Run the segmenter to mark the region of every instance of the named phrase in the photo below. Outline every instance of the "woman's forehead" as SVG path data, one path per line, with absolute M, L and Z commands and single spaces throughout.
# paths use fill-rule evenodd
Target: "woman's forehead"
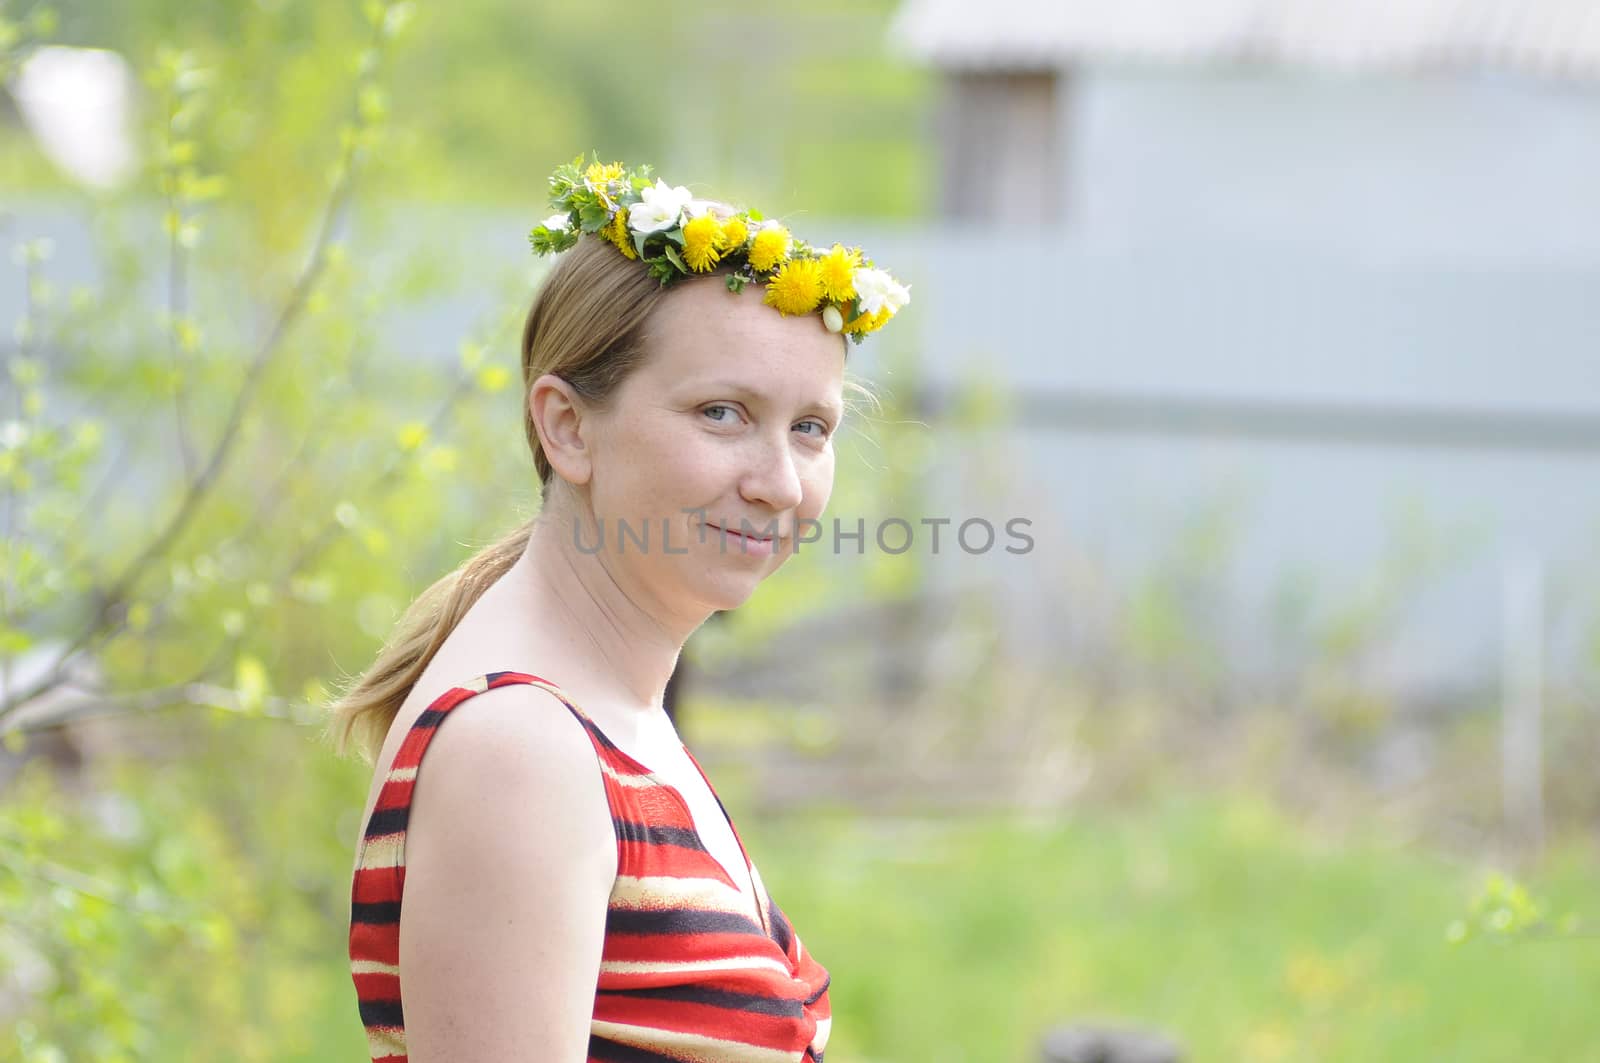
M 846 350 L 841 336 L 827 332 L 816 315 L 785 316 L 763 302 L 759 288 L 748 287 L 741 293 L 730 292 L 718 281 L 683 286 L 667 296 L 650 331 L 650 343 L 659 368 L 678 377 L 690 375 L 715 377 L 756 389 L 777 378 L 798 383 L 841 384 Z

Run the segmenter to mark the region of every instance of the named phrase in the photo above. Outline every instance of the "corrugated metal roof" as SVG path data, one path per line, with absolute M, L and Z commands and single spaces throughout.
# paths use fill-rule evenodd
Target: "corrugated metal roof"
M 1101 0 L 906 0 L 893 20 L 889 38 L 898 49 L 939 67 L 980 70 L 1047 69 L 1080 60 L 1130 59 L 1189 63 L 1245 61 L 1337 70 L 1402 70 L 1484 68 L 1519 69 L 1557 77 L 1600 78 L 1600 0 Z

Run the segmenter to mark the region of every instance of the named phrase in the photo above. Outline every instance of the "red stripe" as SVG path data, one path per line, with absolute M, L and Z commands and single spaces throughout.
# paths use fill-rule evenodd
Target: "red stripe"
M 397 867 L 361 869 L 355 873 L 353 880 L 352 900 L 356 903 L 384 903 L 399 900 Z
M 815 1033 L 816 1023 L 805 1016 L 793 1017 L 766 1014 L 690 1002 L 641 998 L 627 999 L 608 996 L 597 999 L 594 1015 L 596 1021 L 614 1022 L 680 1033 L 697 1034 L 760 1046 L 807 1043 Z
M 729 887 L 734 885 L 718 862 L 706 852 L 673 846 L 655 845 L 640 841 L 623 841 L 619 847 L 619 875 L 626 866 L 628 874 L 647 874 L 651 877 L 696 880 L 711 878 Z
M 401 999 L 399 976 L 394 974 L 373 972 L 365 972 L 352 975 L 359 999 L 365 1002 L 382 1001 L 396 1001 Z
M 615 962 L 702 962 L 749 958 L 779 961 L 780 956 L 769 942 L 763 946 L 763 939 L 754 934 L 718 933 L 700 933 L 691 935 L 636 935 L 608 934 L 605 941 L 602 958 Z
M 360 959 L 398 966 L 398 924 L 389 924 L 374 926 L 357 924 L 352 927 L 349 942 L 352 961 Z

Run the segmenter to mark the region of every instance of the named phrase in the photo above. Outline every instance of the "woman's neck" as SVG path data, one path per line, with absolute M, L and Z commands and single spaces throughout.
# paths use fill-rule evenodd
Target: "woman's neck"
M 686 639 L 709 616 L 676 617 L 638 591 L 622 585 L 607 566 L 604 552 L 588 553 L 577 549 L 571 531 L 572 517 L 546 510 L 537 521 L 523 554 L 500 582 L 543 639 L 555 642 L 564 668 L 573 668 L 575 681 L 581 674 L 586 697 L 648 711 L 661 709 L 664 693 Z M 565 687 L 567 680 L 551 676 Z

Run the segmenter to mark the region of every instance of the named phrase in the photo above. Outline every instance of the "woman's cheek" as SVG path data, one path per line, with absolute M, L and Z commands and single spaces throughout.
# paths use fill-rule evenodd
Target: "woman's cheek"
M 801 506 L 802 516 L 806 516 L 814 519 L 822 513 L 830 499 L 834 476 L 834 461 L 831 451 L 817 465 L 804 480 L 803 499 Z

